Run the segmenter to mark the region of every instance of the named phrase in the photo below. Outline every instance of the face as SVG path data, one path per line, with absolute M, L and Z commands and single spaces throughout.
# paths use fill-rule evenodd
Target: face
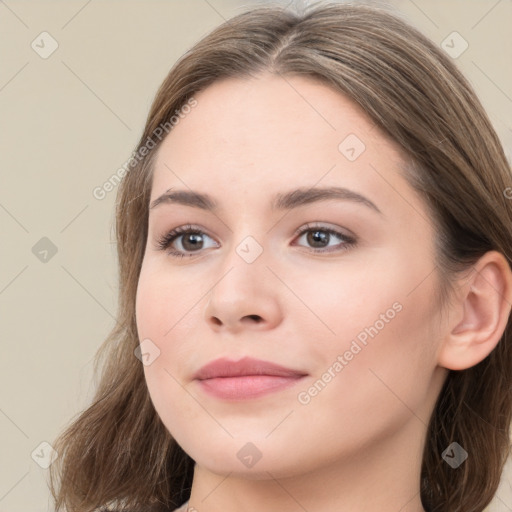
M 282 78 L 264 74 L 256 78 L 221 80 L 195 96 L 198 105 L 172 129 L 158 151 L 153 177 L 147 246 L 138 285 L 136 311 L 139 338 L 149 353 L 144 371 L 151 399 L 166 428 L 196 463 L 217 473 L 233 472 L 263 478 L 267 470 L 280 477 L 310 471 L 383 443 L 401 431 L 424 430 L 440 386 L 436 356 L 442 324 L 434 299 L 438 284 L 434 261 L 434 231 L 426 207 L 400 174 L 401 152 L 347 97 L 311 79 L 299 77 Z M 295 371 L 295 377 L 226 377 L 200 381 L 194 377 L 203 366 L 221 357 L 234 361 L 247 357 L 267 361 Z M 177 195 L 173 199 L 168 194 L 184 191 L 208 195 L 211 202 Z M 251 467 L 247 455 L 261 458 Z

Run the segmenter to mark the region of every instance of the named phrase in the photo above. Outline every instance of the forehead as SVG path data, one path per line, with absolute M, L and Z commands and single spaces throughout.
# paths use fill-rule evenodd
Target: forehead
M 197 105 L 177 123 L 159 147 L 154 170 L 152 200 L 170 187 L 191 188 L 202 191 L 213 191 L 212 196 L 227 194 L 229 200 L 236 192 L 245 196 L 259 193 L 263 197 L 272 190 L 279 191 L 299 186 L 346 186 L 378 197 L 381 203 L 397 201 L 397 194 L 411 195 L 411 191 L 396 169 L 403 159 L 398 145 L 381 132 L 359 106 L 337 91 L 311 78 L 301 77 L 283 77 L 266 74 L 250 79 L 232 78 L 216 82 L 196 95 Z

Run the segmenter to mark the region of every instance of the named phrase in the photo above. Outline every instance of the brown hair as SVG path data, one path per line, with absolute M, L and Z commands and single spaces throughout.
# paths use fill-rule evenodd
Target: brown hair
M 359 105 L 383 132 L 399 144 L 409 163 L 401 169 L 409 183 L 421 193 L 437 226 L 437 267 L 442 285 L 441 298 L 448 298 L 454 278 L 489 250 L 499 250 L 512 265 L 512 202 L 504 196 L 512 176 L 502 146 L 482 106 L 467 81 L 443 51 L 394 13 L 367 5 L 329 4 L 315 5 L 298 14 L 277 6 L 259 7 L 232 18 L 201 40 L 174 65 L 155 96 L 137 151 L 150 139 L 156 146 L 125 175 L 118 192 L 116 227 L 120 282 L 117 324 L 96 354 L 95 373 L 102 362 L 101 379 L 91 406 L 77 416 L 53 444 L 60 456 L 50 468 L 51 488 L 58 512 L 63 504 L 69 512 L 85 512 L 112 505 L 118 510 L 171 510 L 189 499 L 194 461 L 178 446 L 161 421 L 150 400 L 141 362 L 133 354 L 139 343 L 135 315 L 135 296 L 147 238 L 148 211 L 154 156 L 161 141 L 155 137 L 155 130 L 197 93 L 221 78 L 252 76 L 264 71 L 286 76 L 295 75 L 310 76 L 336 89 Z M 512 363 L 511 318 L 497 347 L 481 363 L 462 371 L 449 371 L 428 426 L 420 483 L 422 504 L 428 512 L 482 511 L 496 492 L 510 445 Z M 441 453 L 455 440 L 470 454 L 467 460 L 455 470 L 442 460 Z

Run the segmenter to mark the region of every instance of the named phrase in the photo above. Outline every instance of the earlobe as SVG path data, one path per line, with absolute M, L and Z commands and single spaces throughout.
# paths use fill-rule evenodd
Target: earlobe
M 461 285 L 461 293 L 454 307 L 453 317 L 457 315 L 456 320 L 447 326 L 438 357 L 438 364 L 443 367 L 454 370 L 462 370 L 474 366 L 487 357 L 498 344 L 505 330 L 510 317 L 512 298 L 512 272 L 504 256 L 496 251 L 489 251 L 480 258 L 475 264 L 469 278 L 465 278 Z

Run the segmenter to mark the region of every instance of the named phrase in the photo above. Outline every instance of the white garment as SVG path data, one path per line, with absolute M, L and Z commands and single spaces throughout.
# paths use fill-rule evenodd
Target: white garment
M 182 506 L 177 509 L 174 510 L 174 512 L 187 512 L 188 503 L 190 502 L 186 501 Z

